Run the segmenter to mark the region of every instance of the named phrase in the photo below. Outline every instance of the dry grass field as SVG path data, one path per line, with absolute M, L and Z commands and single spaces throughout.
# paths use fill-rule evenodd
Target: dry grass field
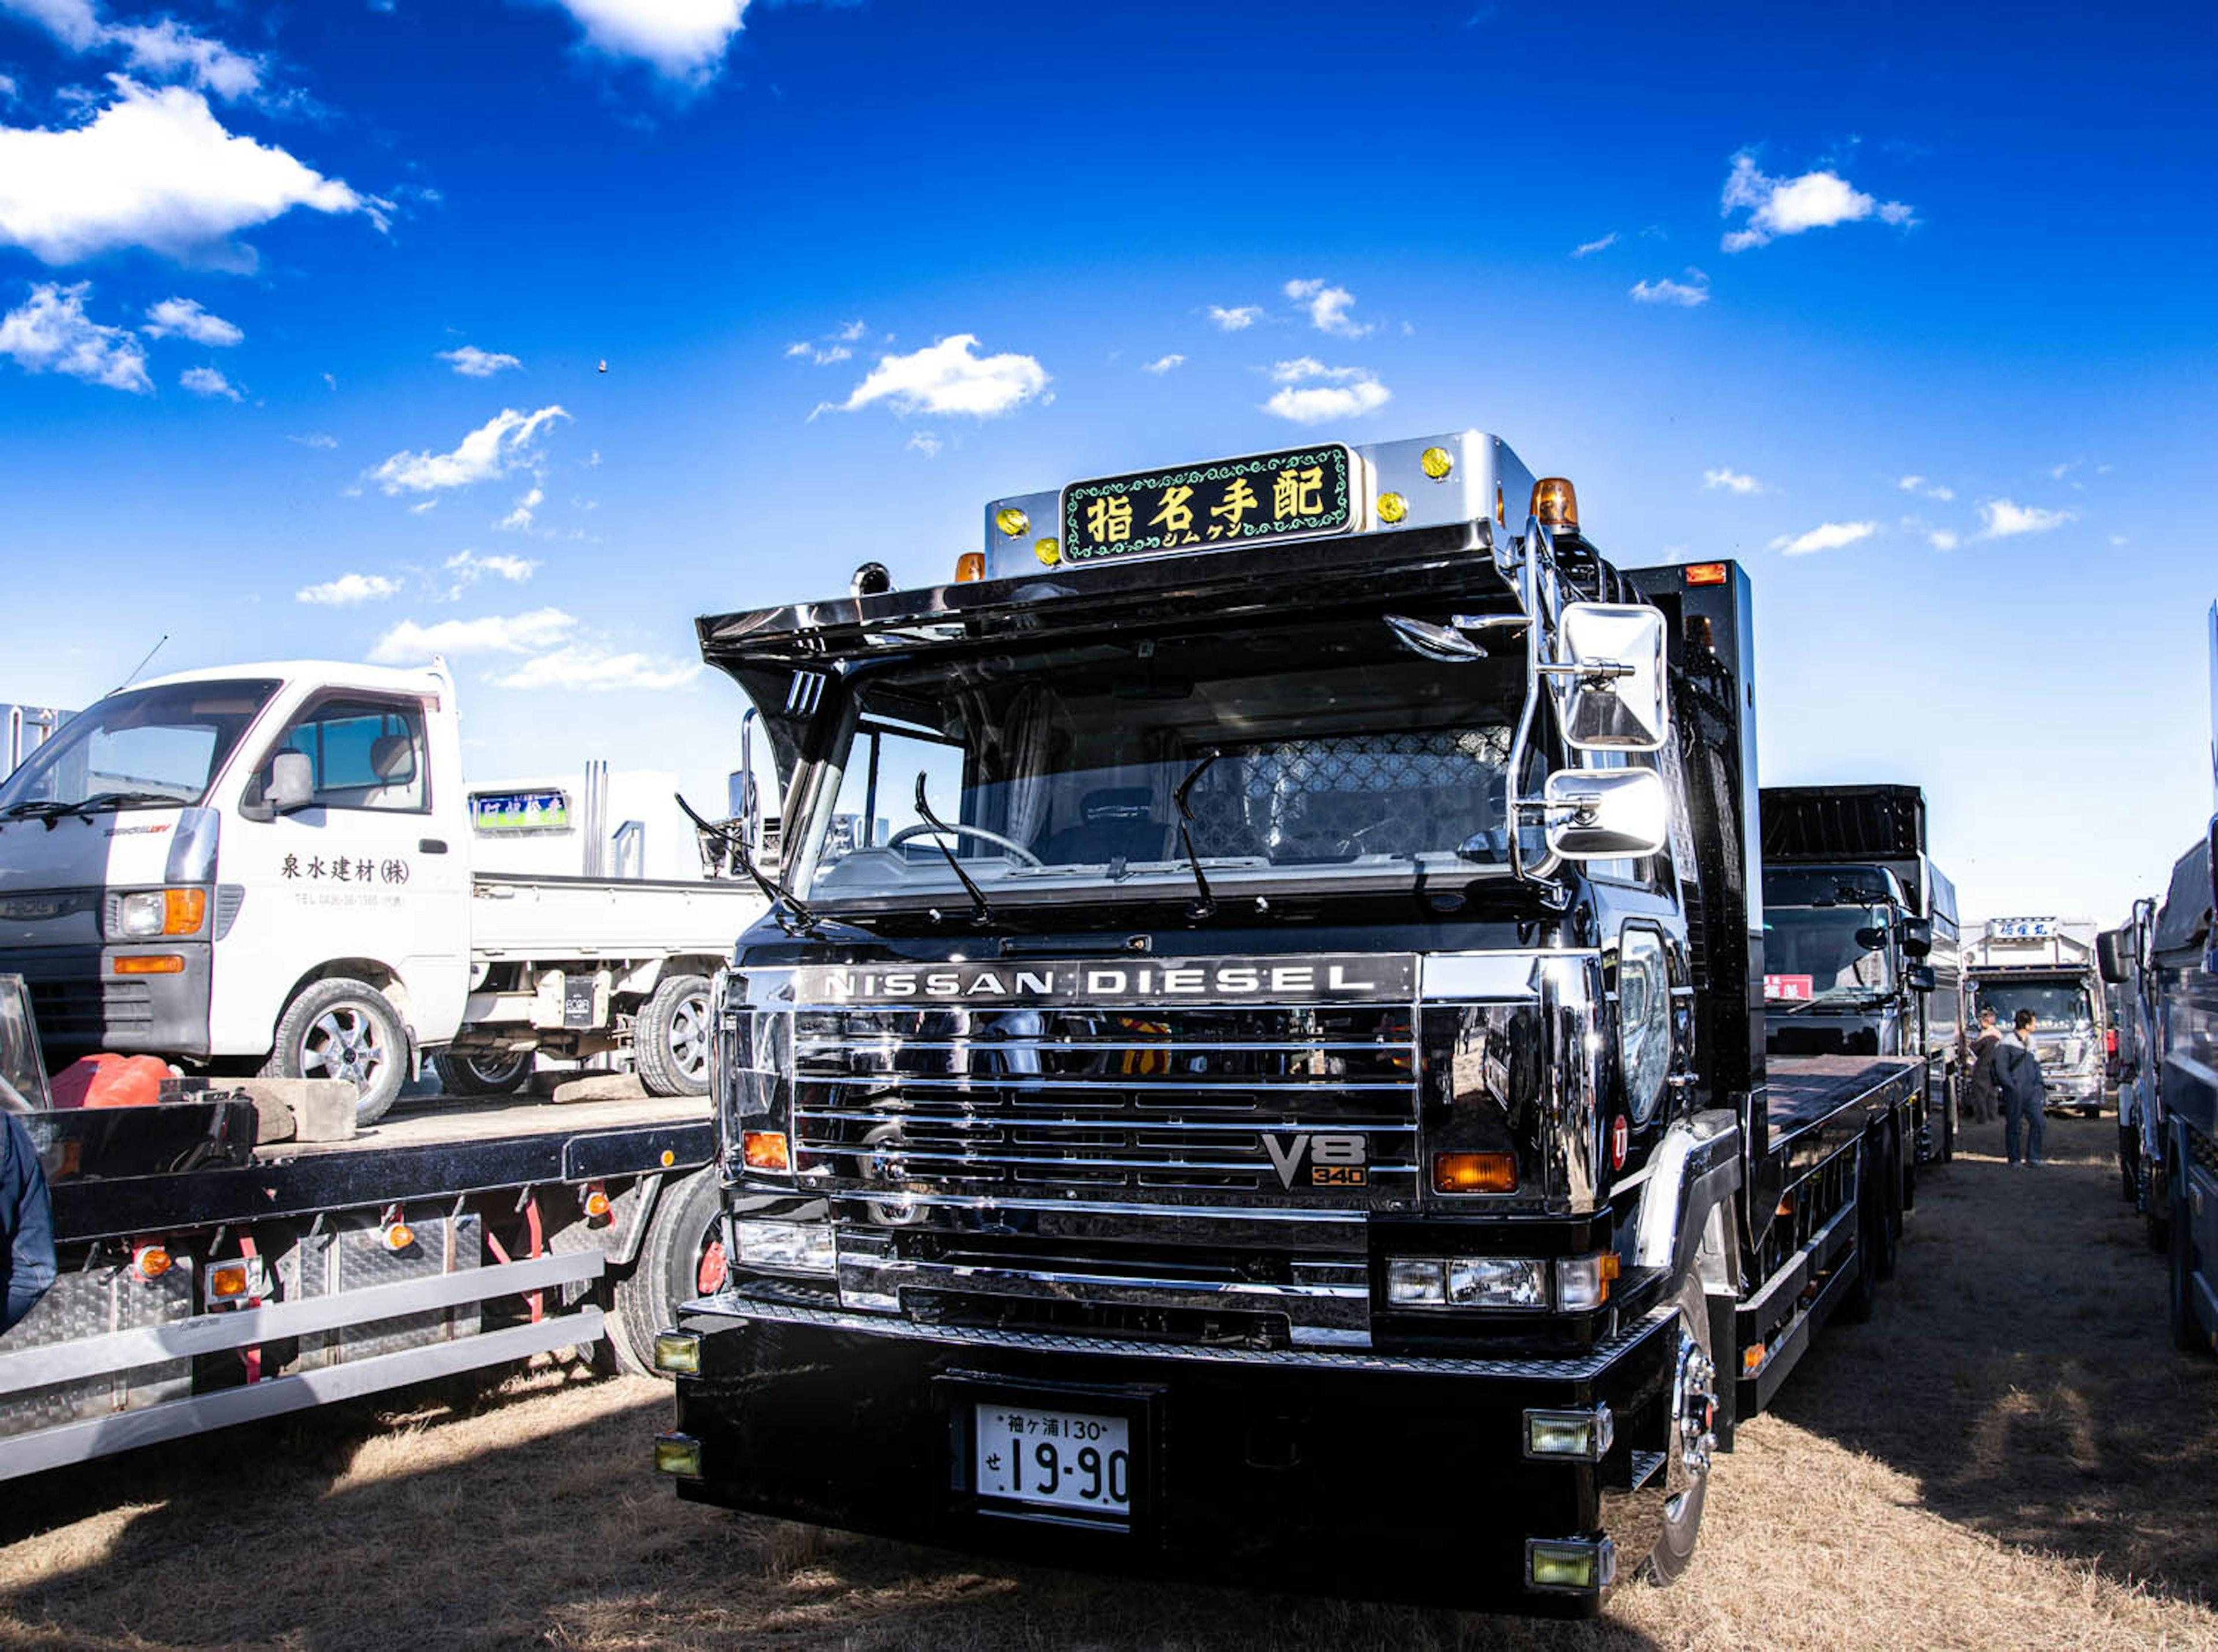
M 1897 1278 L 1871 1324 L 1829 1331 L 1769 1415 L 1748 1426 L 1718 1470 L 1698 1564 L 1676 1588 L 1625 1587 L 1595 1623 L 1558 1624 L 1044 1573 L 681 1506 L 648 1469 L 648 1439 L 666 1413 L 659 1386 L 555 1369 L 413 1397 L 406 1408 L 342 1408 L 7 1486 L 0 1515 L 0 1643 L 44 1647 L 755 1646 L 792 1649 L 1399 1648 L 1518 1649 L 2218 1648 L 2218 1362 L 2171 1352 L 2162 1334 L 2160 1269 L 2117 1199 L 2110 1119 L 2051 1123 L 2051 1167 L 2009 1170 L 1987 1126 L 1952 1169 L 1927 1175 Z

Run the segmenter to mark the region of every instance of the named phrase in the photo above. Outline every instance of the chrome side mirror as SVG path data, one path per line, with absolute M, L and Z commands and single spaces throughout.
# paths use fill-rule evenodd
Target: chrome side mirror
M 1548 678 L 1565 742 L 1577 750 L 1656 751 L 1663 746 L 1668 729 L 1665 668 L 1665 628 L 1662 613 L 1646 605 L 1573 603 L 1563 608 L 1556 637 L 1557 659 L 1540 666 Z
M 1646 856 L 1660 851 L 1669 837 L 1669 798 L 1662 777 L 1651 769 L 1558 770 L 1548 776 L 1542 801 L 1548 846 L 1554 854 L 1569 861 Z
M 271 760 L 269 782 L 264 793 L 264 801 L 276 815 L 288 814 L 308 807 L 313 796 L 313 770 L 307 753 L 290 749 L 278 752 Z

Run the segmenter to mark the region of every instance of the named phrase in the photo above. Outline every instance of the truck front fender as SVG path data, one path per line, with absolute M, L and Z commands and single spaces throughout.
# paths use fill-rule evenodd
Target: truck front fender
M 1738 1117 L 1727 1110 L 1699 1112 L 1670 1126 L 1650 1160 L 1648 1178 L 1633 1224 L 1633 1250 L 1626 1260 L 1633 1265 L 1661 1269 L 1676 1283 L 1695 1267 L 1713 1211 L 1727 1203 L 1743 1185 L 1741 1140 Z M 1703 1278 L 1705 1290 L 1713 1294 L 1738 1292 L 1738 1278 Z M 1710 1262 L 1705 1270 L 1730 1274 L 1737 1271 L 1737 1259 L 1729 1253 Z M 1724 1232 L 1733 1233 L 1738 1228 L 1727 1210 Z

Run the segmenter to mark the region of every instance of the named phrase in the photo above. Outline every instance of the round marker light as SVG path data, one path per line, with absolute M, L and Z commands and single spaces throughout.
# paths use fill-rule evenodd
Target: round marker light
M 409 1248 L 416 1242 L 412 1230 L 403 1222 L 395 1221 L 387 1224 L 383 1229 L 381 1237 L 383 1247 L 390 1252 L 396 1253 Z
M 1420 458 L 1420 467 L 1428 479 L 1437 481 L 1447 480 L 1453 469 L 1453 458 L 1445 448 L 1432 446 L 1424 449 Z
M 1039 538 L 1033 547 L 1038 560 L 1044 566 L 1057 566 L 1062 559 L 1059 543 L 1056 538 L 1050 536 Z
M 997 529 L 1006 536 L 1012 538 L 1020 537 L 1029 530 L 1030 523 L 1027 513 L 1019 508 L 1010 506 L 997 510 L 994 519 Z
M 170 1253 L 163 1246 L 150 1243 L 138 1247 L 133 1252 L 133 1270 L 142 1280 L 152 1281 L 166 1273 L 171 1267 L 173 1259 Z
M 1400 523 L 1407 516 L 1409 508 L 1405 497 L 1395 492 L 1386 492 L 1380 494 L 1378 500 L 1378 514 L 1382 521 L 1390 524 Z
M 662 1167 L 666 1168 L 673 1166 L 677 1161 L 674 1150 L 666 1149 L 660 1154 L 660 1162 Z
M 611 1201 L 604 1189 L 597 1185 L 591 1188 L 585 1193 L 582 1203 L 584 1213 L 589 1219 L 598 1220 L 607 1216 L 611 1208 Z

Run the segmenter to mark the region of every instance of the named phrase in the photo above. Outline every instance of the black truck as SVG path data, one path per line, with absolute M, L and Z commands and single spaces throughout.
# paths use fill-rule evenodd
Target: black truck
M 790 773 L 776 903 L 719 979 L 716 1064 L 730 1273 L 655 1345 L 678 1404 L 655 1457 L 686 1499 L 1055 1564 L 1532 1612 L 1588 1613 L 1639 1565 L 1669 1580 L 1693 1555 L 1713 1452 L 1769 1400 L 1829 1315 L 1867 1312 L 1891 1255 L 1925 1068 L 1914 1056 L 1766 1057 L 1750 585 L 1731 562 L 1620 572 L 1582 535 L 1570 484 L 1535 479 L 1498 439 L 1472 432 L 1365 447 L 1335 443 L 1081 482 L 988 506 L 985 541 L 946 586 L 895 591 L 867 564 L 846 598 L 702 619 L 702 648 L 755 700 Z
M 1767 1046 L 1773 1055 L 1856 1054 L 1924 1056 L 1929 1080 L 1919 1107 L 1918 1160 L 1944 1163 L 1953 1157 L 1967 1044 L 1962 1005 L 1962 965 L 1955 888 L 1927 851 L 1925 799 L 1920 788 L 1904 785 L 1822 785 L 1762 789 Z

